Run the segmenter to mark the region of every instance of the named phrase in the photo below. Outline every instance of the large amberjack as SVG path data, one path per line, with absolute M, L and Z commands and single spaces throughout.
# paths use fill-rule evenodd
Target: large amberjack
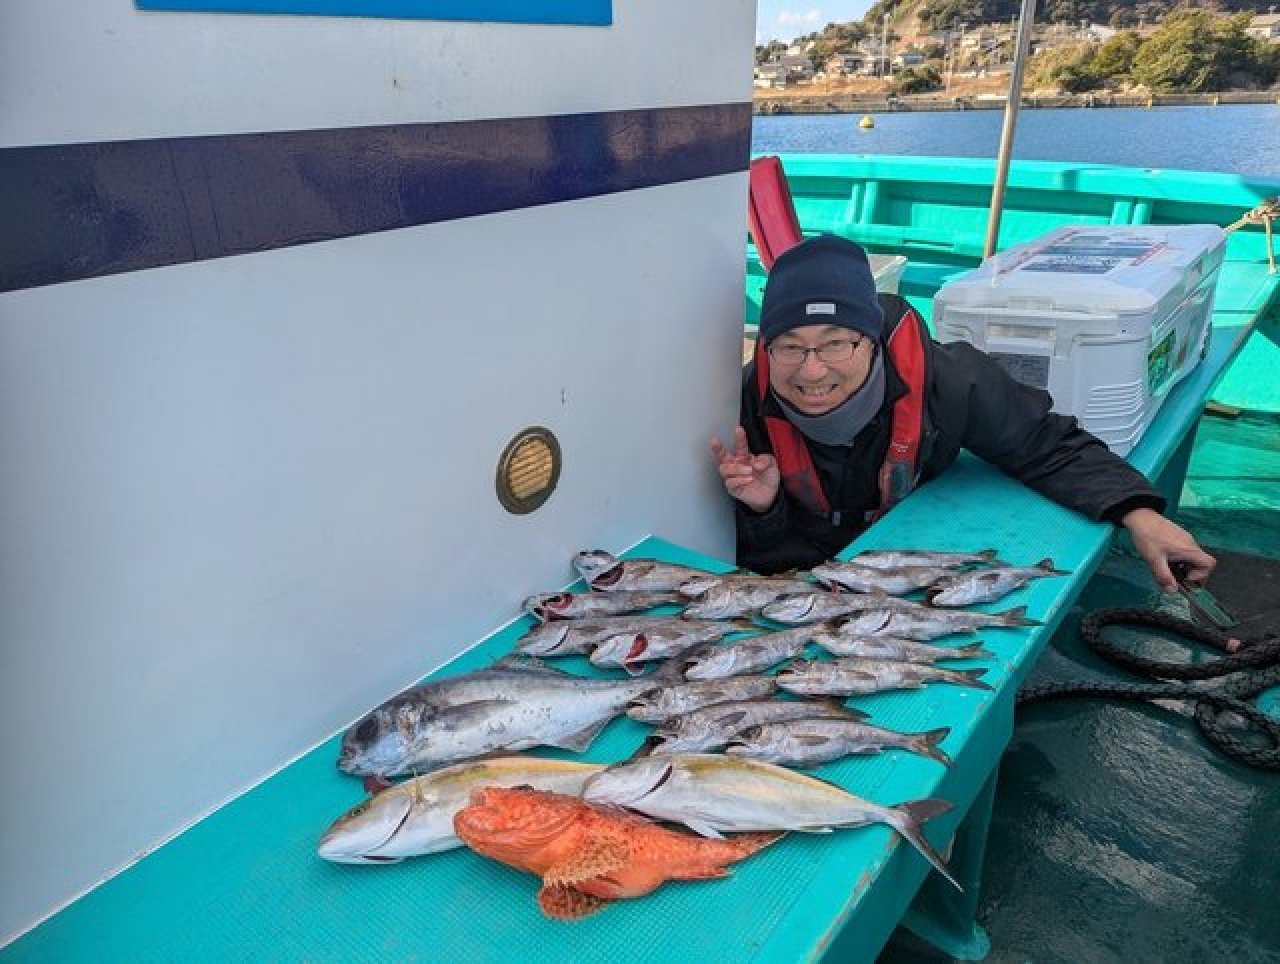
M 679 667 L 674 664 L 651 676 L 629 680 L 585 678 L 540 665 L 514 667 L 498 666 L 415 687 L 384 703 L 356 723 L 345 733 L 337 766 L 348 774 L 385 776 L 425 771 L 481 756 L 547 746 L 583 752 L 610 720 L 624 712 L 630 702 L 679 677 Z
M 644 757 L 606 769 L 588 780 L 582 797 L 589 802 L 619 806 L 659 819 L 682 823 L 701 834 L 711 836 L 740 831 L 786 830 L 816 832 L 884 823 L 896 830 L 959 890 L 959 886 L 942 859 L 921 833 L 921 823 L 952 809 L 952 803 L 931 797 L 888 807 L 866 801 L 833 784 L 768 763 L 715 754 L 678 754 Z
M 336 820 L 321 838 L 317 850 L 319 856 L 333 862 L 357 864 L 395 863 L 410 857 L 436 853 L 463 846 L 454 831 L 454 817 L 469 801 L 473 791 L 483 786 L 530 786 L 542 790 L 579 796 L 586 779 L 603 769 L 603 765 L 519 755 L 462 763 L 396 784 L 359 803 Z

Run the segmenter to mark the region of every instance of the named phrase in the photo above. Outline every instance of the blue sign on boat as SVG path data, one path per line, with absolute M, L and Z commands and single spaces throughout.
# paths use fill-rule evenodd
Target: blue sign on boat
M 156 10 L 328 16 L 349 16 L 412 19 L 426 19 L 571 24 L 610 25 L 612 0 L 135 0 L 139 9 Z

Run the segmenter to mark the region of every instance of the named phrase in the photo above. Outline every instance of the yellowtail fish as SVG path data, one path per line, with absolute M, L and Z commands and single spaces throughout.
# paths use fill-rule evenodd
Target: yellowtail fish
M 775 765 L 727 755 L 707 754 L 678 754 L 646 757 L 610 767 L 588 780 L 582 798 L 593 803 L 624 807 L 653 818 L 681 823 L 698 833 L 712 837 L 727 833 L 775 830 L 818 832 L 883 823 L 895 829 L 959 890 L 960 886 L 920 830 L 923 822 L 953 809 L 949 801 L 929 798 L 884 807 L 858 797 L 833 784 Z
M 454 831 L 454 816 L 467 804 L 472 792 L 479 787 L 527 785 L 541 790 L 579 795 L 587 778 L 603 769 L 603 765 L 512 755 L 458 764 L 390 786 L 347 811 L 331 825 L 319 842 L 317 855 L 332 862 L 362 864 L 394 863 L 410 857 L 437 853 L 462 846 Z

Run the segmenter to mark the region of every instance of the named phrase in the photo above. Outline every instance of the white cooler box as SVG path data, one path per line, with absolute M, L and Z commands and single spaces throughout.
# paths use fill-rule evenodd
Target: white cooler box
M 935 296 L 933 316 L 936 337 L 940 342 L 966 341 L 988 352 L 1020 381 L 1049 391 L 1056 412 L 1075 415 L 1086 428 L 1123 456 L 1134 447 L 1171 388 L 1201 361 L 1208 345 L 1214 288 L 1223 257 L 1225 234 L 1218 226 L 1067 226 L 986 260 L 978 269 L 945 285 Z

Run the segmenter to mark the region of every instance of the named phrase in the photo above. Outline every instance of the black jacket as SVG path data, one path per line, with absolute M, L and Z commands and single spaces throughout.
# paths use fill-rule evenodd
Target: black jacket
M 1075 418 L 1052 413 L 1049 394 L 1018 382 L 986 354 L 966 343 L 936 343 L 925 333 L 923 340 L 926 358 L 926 398 L 924 428 L 918 459 L 920 485 L 944 471 L 964 448 L 1056 502 L 1095 520 L 1117 521 L 1136 507 L 1164 508 L 1165 501 L 1144 476 L 1078 425 Z M 830 446 L 804 439 L 833 510 L 830 516 L 813 514 L 782 491 L 771 509 L 758 514 L 737 502 L 737 564 L 762 574 L 809 567 L 833 557 L 867 528 L 866 515 L 879 507 L 878 474 L 888 448 L 893 403 L 907 392 L 906 385 L 891 364 L 882 343 L 879 348 L 885 361 L 886 399 L 879 412 L 849 446 Z M 762 414 L 784 416 L 778 401 L 771 393 L 759 402 L 754 361 L 744 371 L 741 418 L 752 453 L 772 452 Z M 880 295 L 890 332 L 910 307 L 898 295 Z

